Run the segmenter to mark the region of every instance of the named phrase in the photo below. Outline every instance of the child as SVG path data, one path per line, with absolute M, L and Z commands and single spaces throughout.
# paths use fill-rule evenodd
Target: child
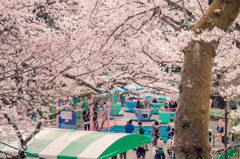
M 140 134 L 144 135 L 144 130 L 142 126 L 142 122 L 138 122 L 139 128 L 139 134 Z
M 139 146 L 136 153 L 137 154 L 137 158 L 145 158 L 146 151 L 144 147 L 144 145 L 140 146 Z

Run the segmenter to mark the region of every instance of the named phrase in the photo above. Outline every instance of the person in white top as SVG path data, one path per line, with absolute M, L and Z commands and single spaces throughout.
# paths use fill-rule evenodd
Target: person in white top
M 156 148 L 157 146 L 156 153 L 157 159 L 164 159 L 165 157 L 163 149 L 163 140 L 160 136 L 157 140 Z
M 89 97 L 87 103 L 89 105 L 92 103 L 91 98 L 92 97 Z
M 167 141 L 167 150 L 168 154 L 170 157 L 172 159 L 172 142 L 173 144 L 172 136 L 169 136 L 169 139 Z
M 171 131 L 175 128 L 174 119 L 172 116 L 170 119 L 169 127 L 170 125 L 170 131 Z
M 103 128 L 104 121 L 105 119 L 105 115 L 103 110 L 102 107 L 100 107 L 97 113 L 97 121 L 98 119 L 97 124 L 97 131 L 100 126 L 100 132 Z
M 108 108 L 107 107 L 106 101 L 105 103 L 104 101 L 103 108 L 104 109 Z

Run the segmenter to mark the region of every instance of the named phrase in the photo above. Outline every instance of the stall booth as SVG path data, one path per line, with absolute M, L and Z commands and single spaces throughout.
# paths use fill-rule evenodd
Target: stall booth
M 77 129 L 77 127 L 78 123 L 82 122 L 82 118 L 81 116 L 83 109 L 77 109 L 76 111 L 72 110 L 62 110 L 58 116 L 57 114 L 57 123 L 56 123 L 58 128 L 69 129 Z M 77 105 L 78 107 L 79 99 L 80 98 L 72 98 L 72 101 L 60 99 L 59 98 L 57 110 L 61 109 L 62 106 L 67 105 L 71 106 L 74 109 Z
M 35 158 L 58 159 L 105 159 L 110 158 L 121 153 L 125 152 L 134 148 L 151 142 L 151 138 L 147 136 L 143 135 L 136 134 L 116 133 L 109 133 L 89 131 L 72 130 L 58 129 L 53 129 L 45 128 L 38 133 L 33 140 L 28 143 L 26 151 L 32 153 L 33 155 L 27 153 L 27 158 Z M 0 150 L 10 154 L 15 155 L 18 153 L 15 149 L 5 146 L 0 146 Z

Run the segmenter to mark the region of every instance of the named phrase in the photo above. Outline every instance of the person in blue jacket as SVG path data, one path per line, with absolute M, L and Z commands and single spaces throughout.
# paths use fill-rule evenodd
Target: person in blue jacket
M 134 127 L 133 123 L 132 125 L 132 120 L 129 120 L 125 127 L 126 133 L 133 133 Z

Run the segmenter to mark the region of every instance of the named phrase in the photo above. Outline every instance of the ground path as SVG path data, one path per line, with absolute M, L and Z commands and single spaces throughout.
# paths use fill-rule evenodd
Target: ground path
M 134 113 L 126 112 L 123 111 L 123 109 L 126 109 L 126 107 L 123 107 L 122 110 L 124 113 L 124 116 L 119 116 L 115 117 L 118 119 L 112 120 L 110 121 L 110 125 L 125 125 L 127 122 L 128 121 L 134 117 L 135 117 Z M 154 159 L 155 151 L 155 147 L 153 147 L 149 144 L 148 143 L 149 150 L 146 154 L 146 159 Z M 212 135 L 217 135 L 216 129 L 218 125 L 218 121 L 214 121 L 210 120 L 209 123 L 209 128 L 214 130 Z M 132 150 L 129 150 L 127 153 L 127 159 L 135 159 L 136 157 L 136 151 Z M 212 148 L 217 150 L 220 149 L 224 148 L 224 145 L 222 143 L 219 145 L 216 137 L 214 147 L 212 142 Z M 143 122 L 143 126 L 147 126 L 152 125 L 154 121 L 150 121 L 152 122 Z M 165 154 L 167 154 L 166 147 L 166 142 L 164 145 L 164 150 Z M 136 121 L 133 121 L 133 125 L 137 126 L 138 125 Z M 158 115 L 154 115 L 154 118 L 155 116 L 157 120 L 159 120 L 159 116 Z M 118 159 L 120 159 L 119 155 L 118 154 Z

